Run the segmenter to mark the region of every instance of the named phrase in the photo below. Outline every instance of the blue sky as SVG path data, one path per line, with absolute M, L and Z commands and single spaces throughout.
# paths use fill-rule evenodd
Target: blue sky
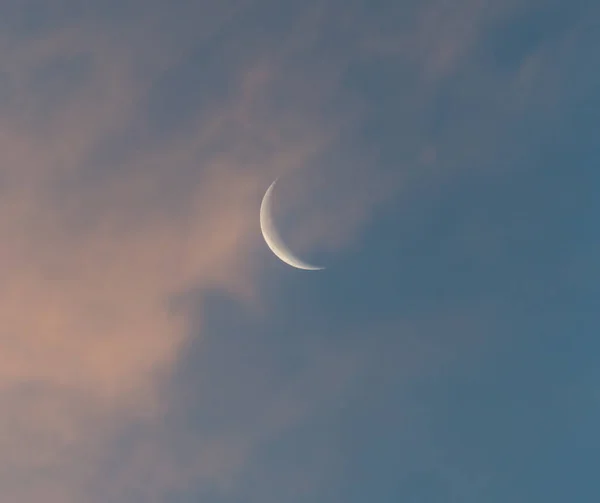
M 0 407 L 0 485 L 7 501 L 60 503 L 323 502 L 596 502 L 600 496 L 597 468 L 600 464 L 599 279 L 599 251 L 600 79 L 598 9 L 592 2 L 444 0 L 411 1 L 315 0 L 294 3 L 256 0 L 177 2 L 8 1 L 0 6 L 0 234 L 4 271 L 0 288 Z M 278 176 L 273 210 L 284 240 L 305 260 L 326 265 L 325 271 L 303 272 L 281 263 L 263 242 L 258 220 L 261 195 Z

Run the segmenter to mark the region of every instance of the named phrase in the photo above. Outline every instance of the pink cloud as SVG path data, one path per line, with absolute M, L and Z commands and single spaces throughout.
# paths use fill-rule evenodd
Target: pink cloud
M 191 330 L 186 313 L 171 310 L 170 301 L 182 292 L 222 290 L 244 302 L 256 302 L 256 265 L 251 252 L 260 241 L 257 223 L 259 196 L 273 176 L 302 168 L 336 136 L 336 121 L 326 123 L 316 109 L 303 113 L 291 108 L 283 116 L 271 109 L 265 90 L 278 71 L 268 60 L 239 73 L 238 92 L 209 116 L 198 117 L 188 130 L 171 140 L 162 139 L 142 145 L 111 165 L 98 165 L 93 155 L 111 139 L 127 133 L 144 104 L 150 80 L 168 65 L 168 57 L 140 71 L 151 56 L 133 34 L 129 44 L 100 30 L 71 29 L 41 39 L 3 46 L 1 53 L 15 91 L 0 122 L 1 177 L 0 226 L 2 273 L 0 281 L 0 404 L 6 412 L 0 422 L 0 481 L 5 499 L 18 503 L 43 500 L 52 503 L 95 501 L 89 490 L 98 483 L 95 474 L 121 429 L 136 422 L 159 425 L 164 402 L 160 392 L 177 363 Z M 214 438 L 197 458 L 191 453 L 189 470 L 213 481 L 225 480 L 245 458 L 245 448 L 295 417 L 286 404 L 274 411 L 269 422 L 247 438 Z M 162 455 L 150 444 L 150 453 L 136 453 L 127 472 L 132 478 L 107 482 L 119 496 L 130 490 L 143 492 L 143 485 L 130 480 L 144 477 L 144 457 Z M 154 493 L 182 477 L 180 464 L 174 461 L 172 476 L 166 460 L 152 476 Z M 52 65 L 81 58 L 85 68 L 75 83 Z M 60 85 L 75 85 L 67 94 L 45 92 L 41 70 L 50 72 Z
M 159 386 L 175 365 L 190 330 L 185 315 L 169 309 L 170 298 L 188 289 L 208 290 L 218 288 L 247 299 L 254 295 L 249 249 L 258 238 L 256 230 L 257 197 L 267 176 L 291 164 L 302 165 L 302 156 L 314 149 L 309 144 L 281 143 L 263 155 L 243 148 L 243 131 L 232 137 L 227 132 L 254 97 L 244 94 L 223 106 L 221 116 L 201 118 L 186 136 L 132 153 L 121 165 L 95 168 L 113 170 L 94 181 L 85 182 L 93 152 L 109 137 L 121 134 L 137 112 L 146 84 L 133 70 L 137 54 L 109 40 L 77 32 L 57 35 L 33 46 L 4 51 L 13 81 L 21 85 L 0 125 L 3 188 L 0 200 L 0 237 L 4 244 L 0 253 L 3 266 L 0 290 L 0 316 L 4 322 L 0 338 L 0 402 L 5 413 L 0 424 L 0 478 L 5 498 L 16 503 L 43 500 L 60 503 L 91 500 L 85 489 L 96 455 L 122 425 L 134 420 L 156 420 L 160 415 Z M 57 59 L 69 58 L 75 52 L 89 58 L 89 68 L 79 87 L 55 104 L 45 95 L 31 90 L 38 69 Z M 214 140 L 230 140 L 233 147 L 221 154 L 206 156 L 202 150 Z M 173 196 L 161 194 L 170 177 L 183 177 L 185 189 Z
M 302 251 L 322 247 L 332 252 L 350 244 L 374 210 L 402 188 L 404 172 L 374 179 L 366 166 L 376 161 L 368 155 L 343 161 L 341 166 L 325 166 L 318 157 L 355 125 L 363 110 L 350 96 L 339 109 L 324 113 L 324 104 L 339 93 L 344 60 L 335 64 L 296 65 L 290 56 L 313 44 L 319 30 L 297 30 L 283 46 L 250 52 L 235 74 L 235 92 L 206 115 L 198 115 L 176 138 L 154 137 L 139 123 L 153 81 L 183 58 L 192 39 L 210 37 L 232 14 L 228 7 L 213 25 L 206 20 L 200 33 L 188 25 L 181 46 L 163 32 L 150 36 L 148 30 L 170 22 L 143 19 L 125 35 L 86 25 L 60 30 L 42 38 L 2 42 L 0 56 L 14 90 L 0 118 L 0 296 L 0 406 L 5 412 L 0 420 L 0 485 L 5 499 L 14 503 L 45 502 L 121 501 L 133 494 L 147 501 L 162 501 L 160 493 L 195 480 L 227 490 L 251 460 L 255 447 L 300 423 L 326 401 L 343 393 L 355 374 L 357 353 L 317 357 L 309 372 L 287 388 L 263 397 L 264 410 L 250 410 L 246 429 L 222 431 L 207 439 L 172 431 L 163 422 L 167 398 L 163 394 L 190 338 L 190 314 L 170 308 L 172 299 L 192 289 L 204 294 L 218 289 L 251 306 L 264 308 L 256 278 L 262 273 L 256 249 L 263 250 L 257 223 L 259 199 L 273 177 L 291 180 L 282 212 L 301 207 L 305 216 L 298 228 L 295 242 Z M 469 29 L 465 39 L 446 47 L 417 38 L 434 73 L 447 71 L 471 39 Z M 138 449 L 126 453 L 118 473 L 106 466 L 119 447 L 120 436 L 133 425 L 148 429 L 152 437 Z M 142 141 L 105 166 L 94 156 L 136 127 Z M 77 79 L 61 74 L 52 65 L 82 60 L 84 69 Z M 323 13 L 317 8 L 300 27 L 321 26 Z M 46 89 L 42 70 L 55 73 L 57 88 Z M 428 30 L 439 26 L 439 14 L 422 21 Z M 436 160 L 431 146 L 423 162 Z

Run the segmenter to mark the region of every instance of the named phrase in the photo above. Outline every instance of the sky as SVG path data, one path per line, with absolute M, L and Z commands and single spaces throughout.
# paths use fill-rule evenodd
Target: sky
M 142 1 L 4 0 L 0 6 L 0 414 L 0 483 L 3 501 L 14 503 L 259 503 L 344 502 L 468 503 L 595 502 L 600 499 L 600 342 L 600 229 L 600 171 L 600 58 L 599 6 L 590 1 L 528 0 L 307 0 L 300 2 L 257 0 Z M 258 218 L 262 195 L 277 177 L 272 214 L 284 241 L 303 260 L 327 267 L 321 271 L 300 271 L 276 259 L 262 239 Z

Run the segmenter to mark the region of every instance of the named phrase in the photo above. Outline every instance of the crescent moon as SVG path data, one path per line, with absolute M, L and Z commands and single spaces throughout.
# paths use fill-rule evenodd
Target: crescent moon
M 276 229 L 273 221 L 271 208 L 272 204 L 272 195 L 274 187 L 277 181 L 277 178 L 268 188 L 262 200 L 260 208 L 260 225 L 263 237 L 267 245 L 276 256 L 285 263 L 293 267 L 304 270 L 322 270 L 324 267 L 315 266 L 304 262 L 295 256 L 286 246 L 283 242 Z

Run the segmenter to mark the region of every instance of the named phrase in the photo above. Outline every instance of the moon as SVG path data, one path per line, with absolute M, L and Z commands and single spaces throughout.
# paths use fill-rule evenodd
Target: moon
M 298 258 L 286 247 L 278 233 L 272 217 L 272 195 L 277 179 L 274 180 L 267 190 L 262 200 L 260 208 L 260 225 L 263 237 L 270 250 L 281 260 L 285 263 L 298 269 L 307 270 L 322 270 L 324 267 L 315 266 L 302 261 Z

